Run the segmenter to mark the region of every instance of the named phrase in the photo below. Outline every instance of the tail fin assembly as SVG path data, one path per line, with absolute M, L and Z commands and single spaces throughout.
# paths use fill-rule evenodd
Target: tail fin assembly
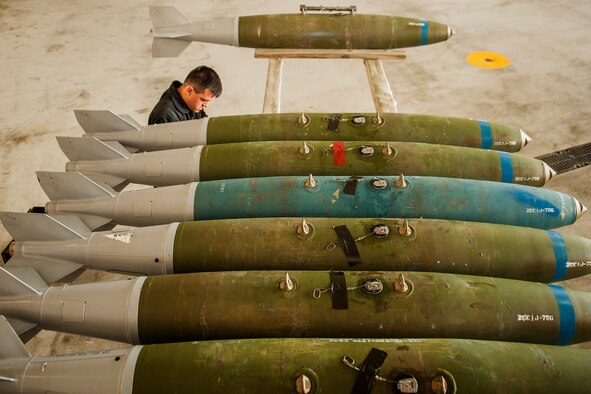
M 79 217 L 72 215 L 49 215 L 30 213 L 22 213 L 0 212 L 0 220 L 5 228 L 17 243 L 27 241 L 66 241 L 78 239 L 87 239 L 92 232 Z M 49 283 L 64 280 L 69 281 L 82 272 L 82 265 L 62 260 L 45 258 L 37 258 L 33 256 L 24 256 L 17 251 L 10 259 L 5 267 L 10 272 L 38 289 L 44 287 Z
M 192 31 L 192 21 L 187 18 L 173 6 L 149 6 L 150 17 L 153 25 L 151 33 L 147 35 L 153 37 L 152 53 L 153 57 L 176 57 L 191 43 Z
M 36 257 L 33 252 L 24 256 L 18 242 L 53 241 L 66 241 L 89 238 L 91 231 L 77 216 L 57 215 L 52 216 L 32 213 L 18 213 L 0 212 L 0 219 L 8 232 L 14 237 L 17 244 L 14 255 L 10 258 L 4 267 L 0 267 L 0 313 L 4 312 L 10 315 L 10 311 L 2 308 L 10 307 L 15 303 L 26 303 L 26 296 L 37 296 L 52 283 L 58 282 L 70 282 L 79 276 L 86 269 L 80 264 L 58 258 Z M 39 330 L 35 323 L 8 316 L 8 321 L 16 333 L 25 341 L 33 337 Z
M 93 160 L 127 159 L 130 157 L 130 153 L 119 142 L 113 141 L 101 141 L 95 138 L 75 137 L 56 137 L 56 138 L 61 149 L 70 161 Z
M 51 201 L 85 199 L 107 197 L 116 197 L 118 193 L 115 188 L 119 190 L 121 179 L 116 177 L 93 175 L 86 175 L 75 172 L 37 172 L 37 177 L 42 188 Z M 111 219 L 98 216 L 88 215 L 78 215 L 79 219 L 90 229 L 94 230 L 111 222 Z
M 5 228 L 17 242 L 54 241 L 68 241 L 78 239 L 87 239 L 92 232 L 79 217 L 64 215 L 49 215 L 30 213 L 20 213 L 0 212 L 0 219 Z M 42 257 L 36 257 L 32 255 L 23 255 L 17 247 L 15 253 L 4 267 L 9 272 L 27 283 L 29 287 L 39 290 L 45 288 L 49 284 L 59 281 L 71 281 L 83 271 L 82 265 L 65 260 Z M 3 292 L 8 288 L 6 284 L 7 280 L 3 278 L 0 282 L 0 295 L 7 295 Z
M 101 132 L 114 132 L 134 130 L 140 130 L 142 126 L 138 124 L 135 120 L 127 115 L 117 115 L 110 111 L 102 110 L 75 110 L 74 113 L 79 124 L 81 126 L 85 133 L 90 134 Z
M 96 138 L 74 137 L 55 137 L 61 149 L 70 161 L 103 160 L 129 159 L 131 156 L 131 152 L 125 148 L 122 144 L 117 141 L 102 141 Z M 123 177 L 113 175 L 99 174 L 84 174 L 96 182 L 102 184 L 107 184 L 116 191 L 120 191 L 129 184 L 129 180 Z M 66 169 L 68 171 L 68 163 Z

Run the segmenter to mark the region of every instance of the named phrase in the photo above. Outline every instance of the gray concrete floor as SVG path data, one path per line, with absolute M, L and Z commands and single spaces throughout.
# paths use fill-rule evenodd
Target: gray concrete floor
M 25 211 L 33 205 L 43 205 L 47 200 L 35 177 L 36 170 L 63 171 L 66 160 L 56 144 L 55 135 L 80 136 L 82 132 L 71 111 L 75 109 L 105 109 L 128 114 L 145 124 L 150 110 L 173 79 L 182 79 L 195 65 L 206 64 L 215 68 L 223 78 L 224 94 L 210 106 L 210 116 L 261 112 L 267 67 L 267 61 L 254 59 L 252 49 L 193 43 L 179 58 L 155 59 L 151 57 L 151 39 L 144 37 L 151 26 L 148 15 L 150 1 L 0 0 L 0 82 L 4 87 L 0 96 L 0 158 L 2 165 L 0 188 L 0 211 Z M 591 3 L 583 0 L 570 0 L 567 5 L 539 0 L 407 1 L 372 0 L 351 2 L 335 0 L 322 5 L 357 5 L 360 13 L 389 14 L 430 19 L 451 25 L 457 33 L 449 42 L 407 50 L 408 60 L 384 61 L 384 68 L 402 112 L 478 118 L 522 127 L 535 139 L 523 152 L 534 156 L 591 141 L 588 128 L 591 120 Z M 288 60 L 284 65 L 283 112 L 315 111 L 336 112 L 374 111 L 362 61 L 355 60 Z M 238 15 L 298 12 L 301 1 L 178 0 L 172 3 L 190 18 L 203 19 Z M 42 355 L 93 350 L 127 346 L 122 344 L 44 331 L 27 344 L 32 353 Z M 571 194 L 591 208 L 590 167 L 561 175 L 550 182 L 547 188 Z M 495 51 L 510 58 L 511 66 L 500 70 L 479 69 L 466 62 L 466 55 L 475 51 Z M 575 224 L 559 231 L 591 238 L 591 217 L 589 213 Z M 77 282 L 111 279 L 118 276 L 88 271 Z M 565 283 L 574 288 L 591 290 L 591 278 L 583 278 Z M 11 237 L 0 228 L 0 245 L 6 245 Z

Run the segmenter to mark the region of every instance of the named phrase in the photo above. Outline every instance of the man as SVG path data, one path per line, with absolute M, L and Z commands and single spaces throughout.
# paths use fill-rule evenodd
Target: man
M 183 83 L 175 80 L 167 90 L 162 95 L 159 101 L 150 114 L 148 124 L 154 124 L 199 119 L 207 116 L 204 110 L 210 102 L 221 95 L 222 91 L 222 86 L 221 81 L 217 73 L 212 69 L 206 66 L 199 66 L 190 72 Z

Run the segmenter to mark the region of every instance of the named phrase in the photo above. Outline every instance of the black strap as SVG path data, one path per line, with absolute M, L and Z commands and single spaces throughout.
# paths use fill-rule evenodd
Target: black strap
M 342 117 L 342 115 L 338 114 L 336 114 L 328 118 L 328 125 L 327 130 L 330 131 L 334 131 L 334 132 L 338 131 L 338 127 Z
M 348 309 L 347 287 L 345 275 L 343 272 L 330 272 L 331 287 L 332 293 L 332 305 L 334 309 L 341 310 Z
M 339 240 L 339 242 L 342 246 L 346 257 L 347 262 L 349 266 L 354 266 L 362 263 L 360 255 L 354 239 L 351 233 L 346 225 L 340 225 L 333 228 Z
M 344 194 L 355 195 L 357 185 L 363 178 L 364 177 L 355 176 L 351 176 L 346 182 L 343 190 Z
M 380 349 L 372 348 L 368 355 L 360 365 L 358 374 L 351 392 L 351 394 L 367 394 L 371 393 L 375 381 L 375 377 L 378 373 L 379 368 L 382 366 L 388 354 Z

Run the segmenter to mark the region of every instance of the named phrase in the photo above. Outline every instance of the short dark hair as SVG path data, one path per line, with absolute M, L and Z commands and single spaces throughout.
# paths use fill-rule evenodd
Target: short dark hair
M 219 76 L 212 68 L 205 66 L 198 66 L 189 73 L 185 79 L 184 84 L 189 84 L 199 93 L 203 92 L 207 89 L 209 89 L 215 98 L 220 96 L 222 92 L 222 84 Z

